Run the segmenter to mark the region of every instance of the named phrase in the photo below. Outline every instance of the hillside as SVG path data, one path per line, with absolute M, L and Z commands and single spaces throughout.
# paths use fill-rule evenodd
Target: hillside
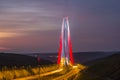
M 51 64 L 53 63 L 48 60 L 40 59 L 40 60 L 39 64 L 36 57 L 35 57 L 24 55 L 19 54 L 7 53 L 0 53 L 0 69 L 5 66 L 9 68 L 13 67 L 14 66 L 18 67 L 32 65 L 30 66 L 34 66 L 32 67 L 39 65 L 44 65 Z
M 120 80 L 120 54 L 118 53 L 113 55 L 112 55 L 108 57 L 96 60 L 95 60 L 92 62 L 90 63 L 94 63 L 94 64 L 90 66 L 85 70 L 79 73 L 79 78 L 78 76 L 77 80 Z
M 78 63 L 86 65 L 86 62 L 93 60 L 99 59 L 105 57 L 109 56 L 116 53 L 117 52 L 101 52 L 97 51 L 99 52 L 73 52 L 73 56 L 75 64 L 76 63 Z M 26 55 L 33 56 L 38 55 L 42 57 L 44 59 L 52 61 L 53 63 L 57 63 L 57 59 L 58 53 L 29 53 Z

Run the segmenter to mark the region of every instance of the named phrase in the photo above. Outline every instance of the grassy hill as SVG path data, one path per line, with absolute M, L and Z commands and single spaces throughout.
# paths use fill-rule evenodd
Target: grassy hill
M 91 62 L 92 66 L 91 64 L 87 69 L 83 71 L 78 74 L 80 76 L 75 80 L 120 80 L 120 53 L 119 53 L 112 55 L 108 57 L 92 61 Z
M 116 53 L 117 52 L 103 52 L 97 51 L 95 52 L 73 52 L 73 56 L 75 64 L 76 63 L 78 63 L 86 65 L 86 62 L 97 59 L 99 59 L 104 57 L 109 56 Z M 44 59 L 52 61 L 53 63 L 57 63 L 57 59 L 58 53 L 29 53 L 27 54 L 26 52 L 26 55 L 34 56 L 38 55 L 42 57 Z
M 14 66 L 18 67 L 31 65 L 31 66 L 35 67 L 33 66 L 42 65 L 46 65 L 51 64 L 53 63 L 48 60 L 40 59 L 40 60 L 39 64 L 36 57 L 35 57 L 24 55 L 19 54 L 7 53 L 0 53 L 0 69 L 5 66 L 9 68 L 10 68 Z

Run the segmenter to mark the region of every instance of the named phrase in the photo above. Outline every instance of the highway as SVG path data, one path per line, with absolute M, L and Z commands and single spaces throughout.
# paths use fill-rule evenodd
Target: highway
M 30 80 L 34 79 L 45 76 L 57 73 L 62 71 L 64 69 L 57 69 L 59 70 L 55 70 L 50 72 L 45 73 L 38 75 L 40 74 L 31 76 L 21 78 L 15 79 L 13 80 Z
M 84 69 L 82 67 L 80 70 L 79 66 L 73 66 L 73 67 L 70 71 L 63 75 L 53 79 L 54 80 L 69 80 L 67 79 L 77 74 L 78 73 L 80 73 L 78 72 Z
M 80 65 L 68 66 L 68 71 L 67 68 L 64 67 L 61 67 L 59 69 L 53 71 L 55 71 L 47 72 L 47 73 L 40 74 L 40 75 L 38 74 L 38 75 L 33 75 L 33 76 L 24 77 L 24 78 L 18 78 L 18 79 L 14 79 L 14 80 L 38 80 L 38 79 L 41 79 L 41 80 L 45 78 L 46 78 L 51 80 L 51 78 L 48 77 L 52 77 L 52 80 L 68 80 L 69 78 L 71 78 L 79 73 L 82 70 L 85 69 L 85 66 L 79 64 Z M 60 74 L 61 75 L 55 76 L 56 74 Z M 66 73 L 65 70 L 66 70 Z M 71 68 L 69 69 L 69 68 Z M 65 72 L 65 73 L 64 72 Z M 41 78 L 42 78 L 42 79 Z

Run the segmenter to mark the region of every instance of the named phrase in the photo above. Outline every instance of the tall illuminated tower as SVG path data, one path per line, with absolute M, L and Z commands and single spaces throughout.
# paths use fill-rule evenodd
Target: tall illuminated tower
M 74 64 L 72 50 L 72 46 L 70 37 L 70 33 L 69 24 L 68 17 L 64 17 L 63 19 L 62 28 L 60 39 L 60 46 L 58 56 L 58 64 L 65 65 L 73 65 Z

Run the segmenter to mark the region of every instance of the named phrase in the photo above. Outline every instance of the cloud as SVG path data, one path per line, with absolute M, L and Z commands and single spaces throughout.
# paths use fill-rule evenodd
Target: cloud
M 52 1 L 46 0 L 0 0 L 0 46 L 3 46 L 12 48 L 12 51 L 16 50 L 16 52 L 29 51 L 34 48 L 37 49 L 33 51 L 55 51 L 58 45 L 59 41 L 57 38 L 59 38 L 60 34 L 59 35 L 61 28 L 62 21 L 62 17 L 67 16 L 69 16 L 70 25 L 71 33 L 71 38 L 73 41 L 73 47 L 74 51 L 84 51 L 98 49 L 96 50 L 102 49 L 100 50 L 120 48 L 119 44 L 120 36 L 119 38 L 120 30 L 120 14 L 120 8 L 119 1 L 117 0 L 116 1 L 110 0 L 103 1 L 89 0 L 50 0 Z M 102 45 L 100 46 L 98 48 L 98 45 Z M 49 47 L 49 46 L 53 46 L 54 47 Z M 106 45 L 106 47 L 103 46 Z
M 5 38 L 15 37 L 19 35 L 19 34 L 7 32 L 0 32 L 0 39 Z
M 10 50 L 10 48 L 2 47 L 0 47 L 0 50 Z
M 41 6 L 43 2 L 39 1 L 41 3 L 37 3 L 37 1 L 23 1 L 17 2 L 13 0 L 11 1 L 1 1 L 0 12 L 0 33 L 1 31 L 5 32 L 3 31 L 12 32 L 23 32 L 36 31 L 40 30 L 38 31 L 54 30 L 58 29 L 58 28 L 55 22 L 53 21 L 56 21 L 55 18 L 54 19 L 56 13 L 53 12 L 55 11 L 51 11 L 47 9 L 43 6 Z

